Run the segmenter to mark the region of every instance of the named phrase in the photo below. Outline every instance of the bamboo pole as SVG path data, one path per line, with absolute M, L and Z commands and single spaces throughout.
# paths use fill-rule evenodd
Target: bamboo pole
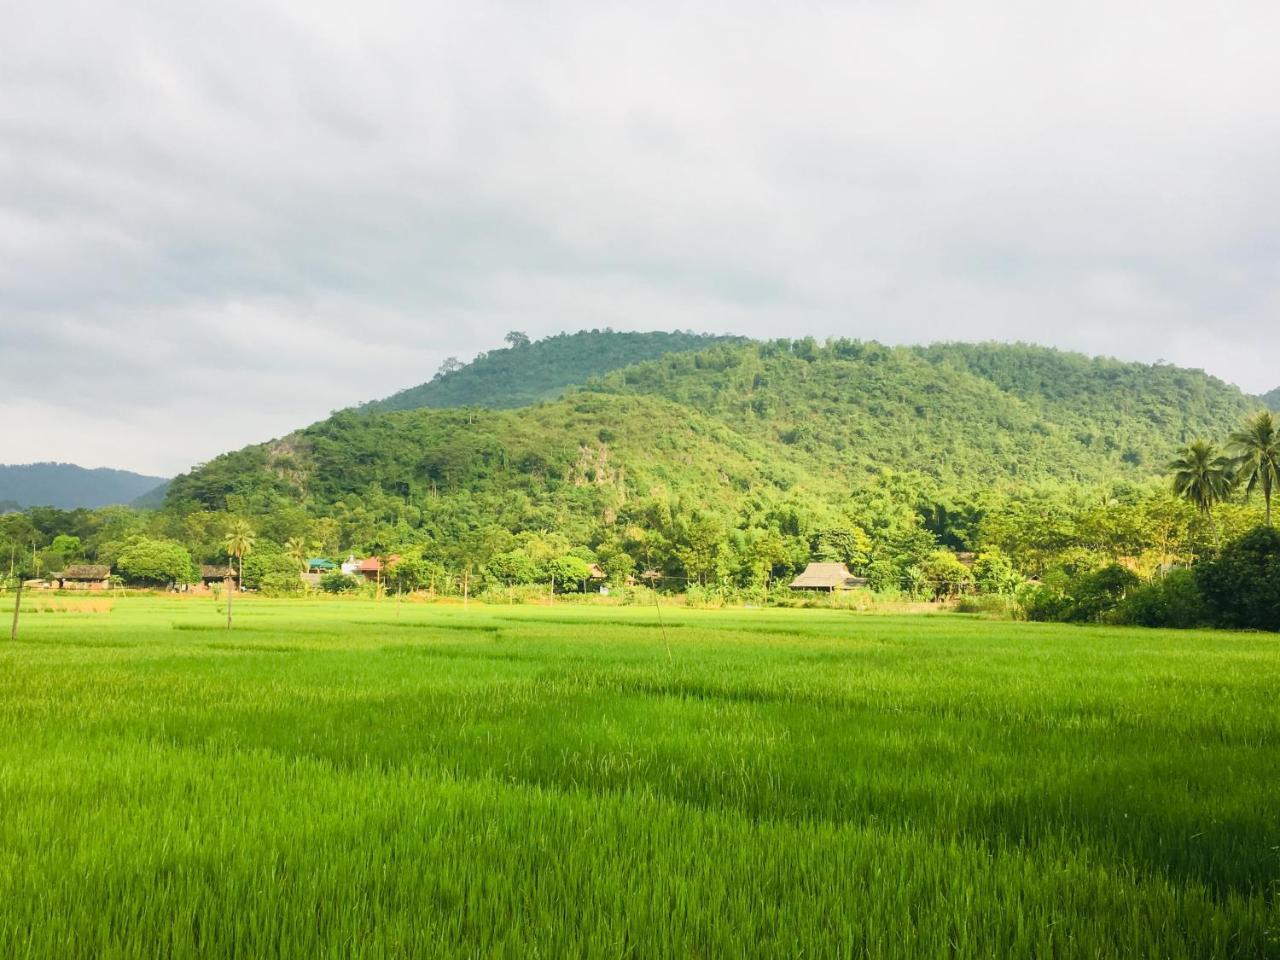
M 23 588 L 23 579 L 19 577 L 16 585 L 14 608 L 11 629 L 11 640 L 16 642 L 19 622 L 19 617 Z

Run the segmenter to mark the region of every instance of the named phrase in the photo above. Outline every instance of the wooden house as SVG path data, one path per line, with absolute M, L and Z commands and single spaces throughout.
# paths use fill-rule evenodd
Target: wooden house
M 200 581 L 196 589 L 205 590 L 210 590 L 213 584 L 221 584 L 231 580 L 233 590 L 238 584 L 238 576 L 235 569 L 228 565 L 202 565 L 200 569 Z
M 110 587 L 111 569 L 109 565 L 98 565 L 83 564 L 68 566 L 66 570 L 55 576 L 63 590 L 89 590 L 94 591 L 105 590 Z

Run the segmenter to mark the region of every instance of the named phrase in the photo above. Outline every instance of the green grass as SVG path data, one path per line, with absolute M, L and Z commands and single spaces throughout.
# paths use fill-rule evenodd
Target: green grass
M 28 614 L 18 643 L 0 643 L 0 957 L 535 956 L 1280 957 L 1280 639 L 1273 635 L 1097 629 L 975 621 L 957 617 L 873 617 L 822 611 L 666 612 L 667 644 L 652 609 L 398 606 L 394 603 L 245 601 L 229 634 L 211 600 L 121 599 L 110 613 Z

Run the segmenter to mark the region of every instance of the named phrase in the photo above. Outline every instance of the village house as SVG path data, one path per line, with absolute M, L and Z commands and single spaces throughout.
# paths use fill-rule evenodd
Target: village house
M 66 570 L 54 576 L 59 582 L 61 589 L 68 590 L 88 590 L 95 591 L 109 589 L 111 572 L 109 565 L 98 565 L 82 564 L 68 566 Z
M 210 591 L 213 584 L 223 584 L 227 579 L 231 581 L 233 590 L 238 584 L 238 577 L 234 568 L 226 565 L 201 565 L 199 583 L 191 585 L 193 589 L 203 591 Z
M 866 578 L 857 577 L 850 573 L 844 563 L 825 563 L 809 563 L 804 571 L 790 583 L 790 588 L 798 590 L 822 590 L 833 592 L 858 588 L 866 585 Z

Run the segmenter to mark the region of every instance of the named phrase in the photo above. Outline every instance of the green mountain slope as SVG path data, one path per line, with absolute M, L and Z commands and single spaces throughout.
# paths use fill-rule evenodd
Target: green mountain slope
M 1265 405 L 1270 409 L 1274 411 L 1280 412 L 1280 387 L 1277 388 L 1265 394 L 1260 398 Z
M 645 497 L 733 511 L 752 499 L 797 496 L 832 497 L 839 491 L 829 478 L 810 476 L 774 446 L 740 436 L 720 422 L 659 398 L 581 394 L 520 410 L 414 410 L 365 417 L 348 410 L 274 442 L 226 454 L 172 481 L 166 504 L 175 512 L 231 510 L 243 514 L 284 518 L 297 511 L 334 517 L 352 537 L 376 523 L 428 530 L 436 538 L 464 545 L 496 526 L 511 532 L 545 529 L 571 533 L 584 543 L 593 524 L 608 523 L 629 505 Z
M 1095 360 L 1047 349 L 993 344 L 898 348 L 854 341 L 837 341 L 823 346 L 808 340 L 725 346 L 666 358 L 612 373 L 589 386 L 601 392 L 662 396 L 721 419 L 746 436 L 784 443 L 803 459 L 851 477 L 888 467 L 921 472 L 967 488 L 1005 479 L 1095 480 L 1122 474 L 1144 475 L 1159 471 L 1180 442 L 1197 435 L 1219 436 L 1255 405 L 1237 389 L 1196 371 Z
M 141 475 L 127 471 L 105 468 L 90 469 L 67 463 L 38 463 L 21 465 L 0 465 L 0 501 L 12 501 L 21 507 L 51 506 L 63 509 L 90 508 L 129 503 L 163 483 L 164 478 Z
M 1153 451 L 1166 451 L 1171 443 L 1184 443 L 1199 436 L 1214 435 L 1256 408 L 1256 402 L 1234 387 L 1201 371 L 1161 364 L 1150 365 L 1082 355 L 1032 345 L 988 343 L 949 343 L 920 348 L 916 352 L 932 362 L 973 373 L 1032 406 L 1043 416 L 1066 429 L 1080 444 L 1141 461 Z M 1162 452 L 1157 465 L 1164 463 Z
M 493 409 L 514 408 L 557 397 L 567 388 L 608 372 L 670 353 L 702 349 L 711 345 L 741 339 L 682 332 L 617 332 L 609 330 L 595 330 L 552 336 L 529 344 L 490 351 L 455 371 L 438 374 L 433 380 L 360 407 L 361 412 L 385 412 L 432 407 L 436 408 L 476 406 Z
M 252 518 L 266 545 L 301 536 L 329 550 L 398 550 L 408 543 L 457 570 L 550 534 L 610 556 L 624 550 L 640 566 L 701 579 L 722 575 L 721 564 L 768 562 L 780 577 L 817 555 L 866 564 L 868 555 L 926 558 L 937 543 L 973 550 L 981 522 L 992 509 L 1031 524 L 1048 508 L 1058 512 L 1042 543 L 1072 542 L 1062 511 L 1086 514 L 1098 501 L 1097 483 L 1132 492 L 1159 474 L 1180 442 L 1195 435 L 1222 439 L 1258 401 L 1200 372 L 1085 358 L 1032 347 L 985 344 L 909 348 L 842 340 L 822 345 L 806 341 L 726 342 L 614 370 L 559 398 L 516 409 L 452 408 L 384 412 L 347 410 L 276 441 L 228 453 L 170 482 L 163 519 L 203 556 L 217 556 L 226 512 Z M 1033 538 L 1021 561 L 1035 570 L 1049 548 Z M 1130 555 L 1140 549 L 1127 541 L 1108 550 Z M 1045 494 L 1057 507 L 1036 505 Z
M 319 511 L 375 489 L 421 512 L 426 498 L 462 494 L 525 497 L 540 503 L 569 491 L 576 470 L 597 470 L 619 499 L 658 490 L 716 507 L 736 502 L 759 489 L 857 490 L 886 469 L 922 475 L 963 494 L 1004 483 L 1083 482 L 1158 474 L 1180 442 L 1195 436 L 1222 436 L 1257 404 L 1239 390 L 1196 371 L 1092 359 L 1037 347 L 992 344 L 897 348 L 845 339 L 822 345 L 808 340 L 718 343 L 704 350 L 676 352 L 605 374 L 558 401 L 512 410 L 424 410 L 377 414 L 349 410 L 279 441 L 226 455 L 173 481 L 166 499 L 171 507 L 266 513 L 288 503 Z M 603 333 L 560 338 L 499 353 L 533 352 L 551 342 L 561 374 L 575 365 L 568 359 L 577 343 L 593 358 L 626 351 L 601 346 L 614 337 L 631 344 L 633 335 Z M 595 444 L 610 451 L 607 465 L 590 461 Z M 590 509 L 608 509 L 597 496 Z

